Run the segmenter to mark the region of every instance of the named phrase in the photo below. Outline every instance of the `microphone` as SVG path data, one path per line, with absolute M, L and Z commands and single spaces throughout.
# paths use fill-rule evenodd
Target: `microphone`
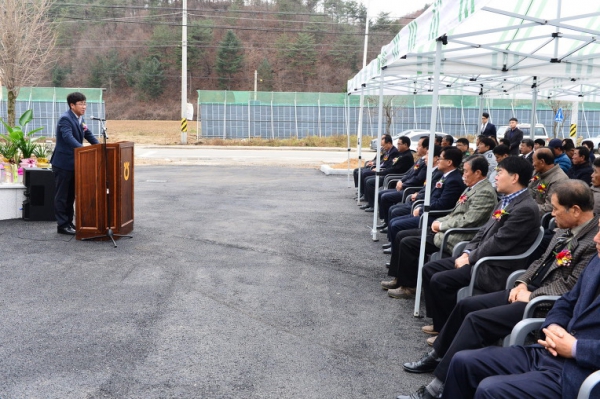
M 90 120 L 102 121 L 106 121 L 107 120 L 102 118 L 91 116 L 90 115 Z

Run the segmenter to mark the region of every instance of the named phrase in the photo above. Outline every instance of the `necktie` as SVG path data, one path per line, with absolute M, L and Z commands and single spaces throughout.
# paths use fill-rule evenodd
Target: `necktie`
M 486 124 L 482 124 L 481 130 L 482 134 L 485 130 Z

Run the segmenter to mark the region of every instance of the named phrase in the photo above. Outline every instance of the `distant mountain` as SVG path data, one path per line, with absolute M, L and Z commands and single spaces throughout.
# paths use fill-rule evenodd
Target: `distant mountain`
M 197 100 L 196 90 L 222 89 L 237 90 L 254 90 L 254 70 L 258 71 L 258 91 L 339 92 L 344 90 L 347 80 L 357 72 L 362 64 L 366 9 L 354 0 L 259 0 L 209 1 L 188 0 L 188 97 L 191 103 Z M 72 0 L 56 0 L 51 14 L 58 31 L 58 61 L 41 85 L 69 87 L 106 87 L 107 117 L 113 119 L 178 119 L 180 115 L 181 78 L 182 2 L 171 0 L 87 0 L 77 3 Z M 422 11 L 393 20 L 388 14 L 381 14 L 371 20 L 369 42 L 368 60 L 375 58 L 383 45 L 391 41 L 400 28 L 419 15 Z

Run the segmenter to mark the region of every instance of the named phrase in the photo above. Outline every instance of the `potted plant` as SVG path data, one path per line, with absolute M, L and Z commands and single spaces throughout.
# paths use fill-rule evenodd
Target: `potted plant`
M 19 119 L 19 124 L 15 126 L 9 126 L 1 117 L 0 120 L 7 130 L 7 134 L 0 135 L 8 144 L 14 147 L 21 153 L 22 157 L 27 159 L 30 158 L 36 145 L 35 142 L 42 137 L 32 137 L 36 132 L 41 131 L 43 127 L 38 128 L 26 133 L 24 131 L 24 126 L 33 120 L 33 114 L 32 110 L 28 110 L 23 113 Z M 19 163 L 19 159 L 15 159 L 15 163 Z

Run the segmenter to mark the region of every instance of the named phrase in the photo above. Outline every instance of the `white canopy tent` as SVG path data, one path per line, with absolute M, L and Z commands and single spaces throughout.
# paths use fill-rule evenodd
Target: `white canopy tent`
M 390 92 L 401 87 L 409 88 L 412 81 L 414 94 L 419 83 L 426 79 L 431 83 L 428 92 L 432 93 L 432 108 L 436 110 L 440 89 L 459 90 L 464 94 L 479 85 L 478 94 L 483 95 L 487 91 L 496 95 L 531 93 L 534 116 L 539 89 L 545 97 L 568 99 L 581 99 L 585 92 L 588 101 L 594 101 L 597 91 L 596 82 L 600 81 L 600 45 L 596 42 L 600 34 L 600 4 L 587 2 L 564 2 L 560 0 L 437 0 L 428 10 L 401 30 L 390 44 L 383 47 L 380 55 L 348 82 L 348 93 L 372 94 L 377 90 L 380 97 L 380 119 L 378 137 L 381 138 L 381 102 L 386 91 Z M 420 314 L 421 276 L 426 230 L 423 228 L 415 310 L 415 316 Z M 437 112 L 431 112 L 430 142 L 434 142 Z M 430 193 L 427 189 L 424 207 L 423 226 L 427 226 Z M 431 150 L 428 161 L 427 181 L 431 181 L 433 154 Z M 376 207 L 373 221 L 375 227 L 377 211 Z M 376 182 L 376 199 L 378 196 L 378 182 Z M 476 83 L 469 86 L 466 81 Z M 373 239 L 377 232 L 373 229 Z

